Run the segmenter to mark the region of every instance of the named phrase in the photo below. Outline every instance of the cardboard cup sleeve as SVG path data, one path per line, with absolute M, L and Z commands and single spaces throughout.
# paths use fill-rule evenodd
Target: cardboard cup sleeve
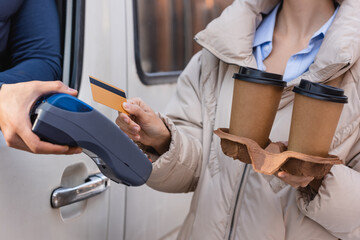
M 230 157 L 241 161 L 248 164 L 252 164 L 254 170 L 257 172 L 269 175 L 273 174 L 279 170 L 283 170 L 293 175 L 302 176 L 309 176 L 317 178 L 315 179 L 320 179 L 328 173 L 333 165 L 338 164 L 342 164 L 342 162 L 337 156 L 329 155 L 326 157 L 313 156 L 301 153 L 291 151 L 287 151 L 287 147 L 283 143 L 279 142 L 272 143 L 269 139 L 269 145 L 264 150 L 254 141 L 248 138 L 240 137 L 235 135 L 229 134 L 229 130 L 224 128 L 220 128 L 214 131 L 214 133 L 221 138 L 221 146 L 224 154 Z

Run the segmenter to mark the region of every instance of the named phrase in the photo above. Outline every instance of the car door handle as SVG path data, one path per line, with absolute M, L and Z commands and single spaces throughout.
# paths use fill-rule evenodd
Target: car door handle
M 85 181 L 85 183 L 75 187 L 67 188 L 60 187 L 56 189 L 52 192 L 51 199 L 51 204 L 52 208 L 59 208 L 70 204 L 88 199 L 97 195 L 105 191 L 109 188 L 110 184 L 109 179 L 100 173 L 88 177 Z

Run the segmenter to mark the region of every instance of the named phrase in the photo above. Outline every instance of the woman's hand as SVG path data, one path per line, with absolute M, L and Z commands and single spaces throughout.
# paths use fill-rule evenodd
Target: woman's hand
M 290 185 L 295 188 L 302 187 L 304 188 L 305 187 L 314 179 L 314 177 L 310 177 L 298 176 L 292 175 L 284 171 L 281 171 L 276 174 L 275 175 L 286 183 Z
M 313 177 L 296 176 L 283 171 L 279 171 L 274 174 L 274 175 L 281 179 L 281 180 L 295 188 L 301 187 L 305 187 L 315 178 Z M 287 141 L 276 144 L 271 144 L 265 149 L 273 153 L 280 153 L 284 151 L 286 151 L 288 145 Z
M 9 147 L 11 147 L 35 153 L 44 154 L 68 154 L 81 153 L 81 148 L 64 146 L 52 144 L 47 142 L 41 141 L 39 137 L 33 133 L 31 129 L 32 127 L 29 116 L 29 112 L 34 102 L 41 96 L 45 94 L 57 92 L 66 93 L 75 96 L 77 95 L 77 91 L 66 86 L 59 81 L 44 82 L 38 81 L 30 81 L 32 82 L 27 82 L 12 84 L 3 84 L 0 91 L 0 126 L 6 142 Z
M 156 115 L 154 111 L 139 98 L 133 98 L 122 104 L 124 108 L 130 115 L 130 118 L 128 115 L 119 112 L 119 114 L 116 120 L 116 123 L 132 140 L 137 141 L 147 146 L 153 147 L 160 155 L 167 151 L 169 147 L 171 139 L 171 136 L 169 131 L 161 119 Z

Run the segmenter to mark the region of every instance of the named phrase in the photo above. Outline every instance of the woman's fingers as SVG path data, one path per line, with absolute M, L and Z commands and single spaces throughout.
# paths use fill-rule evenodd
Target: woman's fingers
M 138 134 L 140 131 L 140 126 L 131 119 L 130 118 L 130 117 L 123 113 L 120 113 L 117 118 L 116 121 L 117 125 L 124 131 L 134 134 Z
M 279 171 L 281 172 L 278 172 L 277 176 L 285 182 L 295 188 L 302 187 L 306 187 L 314 178 L 314 177 L 296 176 L 283 171 Z
M 123 131 L 133 140 L 134 140 L 138 141 L 140 138 L 139 134 L 141 129 L 139 125 L 132 120 L 131 120 L 129 116 L 123 113 L 119 113 L 119 114 L 115 122 L 120 128 Z
M 132 98 L 127 101 L 131 104 L 139 106 L 144 112 L 148 112 L 153 110 L 140 98 L 138 97 L 134 97 L 136 98 Z
M 139 102 L 133 102 L 135 103 L 127 102 L 126 102 L 122 104 L 124 108 L 132 117 L 134 120 L 135 118 L 138 123 L 148 123 L 147 114 Z
M 130 117 L 123 113 L 119 113 L 116 123 L 132 140 L 138 141 L 147 146 L 151 146 L 160 154 L 167 151 L 169 144 L 170 144 L 171 136 L 169 131 L 159 116 L 148 106 L 139 98 L 133 98 L 122 104 L 124 108 L 130 115 Z

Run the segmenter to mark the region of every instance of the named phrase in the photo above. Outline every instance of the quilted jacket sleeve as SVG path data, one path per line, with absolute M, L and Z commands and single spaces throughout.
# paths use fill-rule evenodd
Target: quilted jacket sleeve
M 343 165 L 337 165 L 332 167 L 331 172 L 327 174 L 318 193 L 312 201 L 306 201 L 305 198 L 298 196 L 298 205 L 301 211 L 307 216 L 321 225 L 333 235 L 341 239 L 360 239 L 360 191 L 358 186 L 360 182 L 360 155 L 356 158 L 359 163 L 353 169 Z
M 338 146 L 333 149 L 330 154 L 338 155 L 346 164 L 333 166 L 330 172 L 325 177 L 319 190 L 317 195 L 311 200 L 299 192 L 297 195 L 297 203 L 300 210 L 304 214 L 318 223 L 328 230 L 331 234 L 340 239 L 360 239 L 360 159 L 360 131 L 359 126 L 360 118 L 359 85 L 359 72 L 355 73 L 353 68 L 351 76 L 354 76 L 354 82 L 342 87 L 347 89 L 351 92 L 348 105 L 343 111 L 342 118 L 347 119 L 348 123 L 345 127 L 339 130 L 335 135 L 335 142 Z
M 168 192 L 189 192 L 195 189 L 199 177 L 202 159 L 202 122 L 201 99 L 201 95 L 199 83 L 201 64 L 201 52 L 194 56 L 178 79 L 177 88 L 176 92 L 172 99 L 167 106 L 166 115 L 160 115 L 166 125 L 171 133 L 171 141 L 169 150 L 153 162 L 153 171 L 147 183 L 151 187 L 157 190 Z

